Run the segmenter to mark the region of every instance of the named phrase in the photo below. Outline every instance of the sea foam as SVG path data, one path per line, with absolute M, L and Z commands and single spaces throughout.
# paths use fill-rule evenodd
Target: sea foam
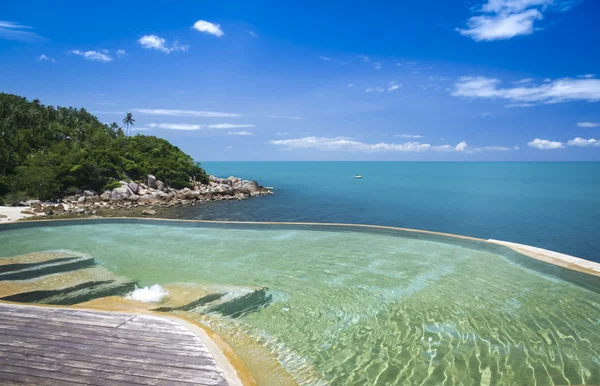
M 136 286 L 134 291 L 130 293 L 126 296 L 126 299 L 139 301 L 143 302 L 152 303 L 160 302 L 164 297 L 168 295 L 168 291 L 167 291 L 161 286 L 157 284 L 147 287 L 139 288 Z

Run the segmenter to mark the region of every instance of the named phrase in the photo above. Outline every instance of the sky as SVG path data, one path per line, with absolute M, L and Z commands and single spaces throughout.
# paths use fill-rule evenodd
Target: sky
M 121 122 L 127 111 L 137 120 L 131 134 L 153 135 L 167 139 L 199 161 L 280 160 L 525 161 L 600 161 L 600 0 L 457 0 L 344 2 L 338 1 L 112 1 L 92 2 L 19 0 L 0 4 L 0 91 L 20 95 L 49 105 L 84 107 L 105 122 Z

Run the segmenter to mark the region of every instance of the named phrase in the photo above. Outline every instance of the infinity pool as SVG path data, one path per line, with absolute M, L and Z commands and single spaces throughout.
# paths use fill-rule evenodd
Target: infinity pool
M 105 220 L 72 224 L 68 222 L 0 228 L 0 258 L 50 250 L 67 250 L 92 255 L 100 265 L 119 275 L 139 280 L 140 285 L 187 283 L 268 288 L 273 301 L 265 307 L 237 318 L 224 317 L 212 327 L 221 332 L 233 326 L 272 354 L 300 385 L 543 385 L 600 384 L 600 292 L 576 284 L 550 272 L 558 272 L 506 248 L 470 240 L 407 232 L 352 229 L 346 227 L 274 225 L 215 225 L 169 221 Z

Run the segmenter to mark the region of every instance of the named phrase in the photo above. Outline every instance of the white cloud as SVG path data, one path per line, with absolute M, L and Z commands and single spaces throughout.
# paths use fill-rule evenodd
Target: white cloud
M 348 84 L 349 89 L 350 88 L 354 87 L 354 84 L 350 83 L 352 84 Z
M 191 124 L 169 123 L 152 123 L 145 125 L 149 128 L 154 128 L 176 130 L 191 130 L 214 129 L 225 129 L 248 128 L 256 126 L 251 124 L 230 124 L 226 123 L 218 124 L 201 125 L 197 124 Z M 230 132 L 229 135 L 237 135 Z M 249 135 L 247 134 L 238 134 L 241 135 Z M 245 131 L 240 133 L 246 133 Z
M 491 115 L 491 113 L 489 112 L 484 112 L 480 113 L 481 118 L 482 117 L 486 117 Z
M 371 60 L 368 56 L 362 55 L 361 55 L 356 56 L 364 61 L 362 62 L 369 63 L 371 62 Z
M 253 136 L 254 134 L 254 133 L 246 131 L 241 131 L 237 132 L 229 132 L 228 135 L 239 136 Z
M 73 50 L 69 52 L 71 53 L 80 56 L 87 60 L 92 60 L 104 62 L 109 62 L 113 60 L 113 58 L 106 53 L 101 52 L 92 50 L 88 51 Z
M 371 144 L 358 141 L 343 137 L 335 137 L 331 138 L 325 137 L 313 137 L 279 140 L 273 140 L 269 143 L 289 150 L 296 149 L 315 149 L 323 151 L 348 151 L 372 153 L 375 152 L 417 152 L 430 151 L 463 152 L 472 153 L 475 151 L 506 151 L 511 150 L 508 148 L 494 146 L 475 149 L 469 149 L 464 141 L 454 147 L 449 145 L 442 145 L 436 146 L 429 144 L 417 142 L 393 143 L 381 143 Z
M 332 59 L 328 57 L 323 56 L 319 56 L 320 59 L 326 61 L 331 61 Z
M 508 39 L 518 36 L 529 35 L 540 29 L 535 26 L 536 22 L 544 19 L 544 12 L 551 10 L 562 12 L 569 10 L 572 3 L 570 0 L 489 0 L 476 11 L 481 15 L 473 16 L 467 20 L 465 29 L 457 28 L 458 32 L 477 41 L 488 41 Z
M 564 146 L 562 142 L 558 142 L 541 139 L 537 138 L 532 141 L 528 142 L 528 146 L 543 150 L 564 148 Z
M 400 135 L 395 135 L 395 137 L 408 138 L 413 139 L 417 139 L 422 138 L 424 137 L 420 135 L 402 134 Z
M 298 116 L 287 116 L 273 115 L 269 115 L 268 118 L 276 119 L 280 119 L 297 120 L 303 120 L 303 118 Z
M 557 103 L 573 101 L 580 101 L 595 102 L 600 101 L 600 79 L 580 79 L 564 78 L 551 81 L 543 84 L 522 86 L 505 88 L 500 87 L 501 80 L 494 78 L 489 78 L 488 77 L 461 77 L 455 85 L 452 95 L 457 96 L 476 98 L 499 99 L 506 99 L 514 103 L 506 107 L 526 107 L 535 102 L 540 103 Z
M 385 90 L 381 87 L 369 87 L 365 89 L 365 92 L 384 92 Z
M 94 114 L 98 114 L 115 115 L 123 115 L 127 113 L 124 111 L 99 111 L 95 110 L 97 111 L 90 111 L 90 113 Z
M 393 81 L 389 84 L 388 91 L 391 92 L 397 90 L 402 86 L 397 84 Z
M 578 137 L 576 138 L 568 141 L 567 145 L 569 146 L 586 147 L 600 147 L 600 141 L 592 138 L 590 139 L 586 139 Z
M 180 51 L 184 52 L 189 50 L 189 46 L 185 45 L 180 45 L 178 41 L 175 41 L 172 46 L 169 47 L 166 43 L 167 43 L 166 39 L 160 37 L 155 35 L 144 35 L 137 41 L 141 46 L 146 49 L 152 49 L 160 51 L 169 54 L 175 51 Z
M 591 128 L 600 127 L 600 123 L 594 122 L 581 122 L 577 123 L 577 126 L 587 128 Z
M 220 124 L 214 124 L 208 125 L 205 127 L 212 129 L 228 129 L 247 128 L 251 128 L 256 126 L 253 124 L 236 124 L 222 123 Z
M 200 32 L 201 32 L 213 35 L 218 37 L 222 37 L 224 34 L 219 24 L 215 24 L 207 21 L 202 20 L 198 20 L 193 26 L 192 28 Z
M 248 32 L 248 34 L 255 38 L 258 38 L 257 32 L 256 34 L 254 31 L 250 30 L 246 31 Z
M 289 133 L 283 132 L 277 132 L 276 135 L 279 136 L 285 136 L 289 135 Z
M 378 70 L 381 69 L 382 66 L 380 62 L 375 62 L 374 65 L 374 69 Z
M 456 145 L 455 150 L 459 152 L 462 152 L 466 150 L 467 148 L 468 147 L 466 142 L 464 141 L 463 141 Z
M 588 79 L 595 78 L 596 76 L 596 74 L 585 74 L 583 75 L 579 75 L 578 78 Z
M 513 150 L 520 150 L 520 148 L 516 145 L 512 147 L 515 149 Z
M 532 78 L 525 78 L 520 80 L 512 82 L 513 84 L 517 84 L 519 85 L 532 83 L 535 80 Z
M 207 111 L 185 110 L 161 109 L 132 109 L 132 111 L 142 114 L 151 115 L 179 116 L 196 117 L 214 117 L 216 118 L 221 117 L 226 118 L 239 117 L 242 115 L 235 113 L 230 113 Z
M 120 57 L 124 57 L 126 55 L 126 51 L 123 49 L 119 49 L 115 51 L 115 53 L 120 59 Z
M 511 148 L 502 146 L 486 146 L 479 148 L 475 148 L 474 151 L 511 151 Z M 517 146 L 516 148 L 515 146 L 515 150 L 518 150 Z
M 147 127 L 152 128 L 156 128 L 174 130 L 187 130 L 185 131 L 194 130 L 198 130 L 202 129 L 202 125 L 192 124 L 188 124 L 166 123 L 161 123 L 159 124 L 155 123 L 151 123 L 147 125 Z
M 43 54 L 37 59 L 40 61 L 49 61 L 54 63 L 56 62 L 54 58 L 51 58 L 47 56 L 44 54 Z
M 45 40 L 45 38 L 31 31 L 33 27 L 28 26 L 13 22 L 9 21 L 4 21 L 0 20 L 0 38 L 8 40 L 18 41 L 25 42 L 32 42 L 36 41 Z

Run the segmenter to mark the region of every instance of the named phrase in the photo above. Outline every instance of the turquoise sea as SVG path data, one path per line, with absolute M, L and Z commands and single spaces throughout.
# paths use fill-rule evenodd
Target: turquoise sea
M 302 221 L 356 223 L 387 225 L 444 232 L 483 238 L 492 238 L 536 246 L 600 262 L 600 163 L 502 163 L 408 162 L 204 162 L 203 166 L 209 173 L 225 177 L 232 175 L 258 180 L 263 186 L 272 186 L 278 189 L 275 195 L 241 202 L 220 202 L 182 210 L 177 217 L 202 219 L 277 221 Z M 354 179 L 356 173 L 364 176 L 362 180 Z

